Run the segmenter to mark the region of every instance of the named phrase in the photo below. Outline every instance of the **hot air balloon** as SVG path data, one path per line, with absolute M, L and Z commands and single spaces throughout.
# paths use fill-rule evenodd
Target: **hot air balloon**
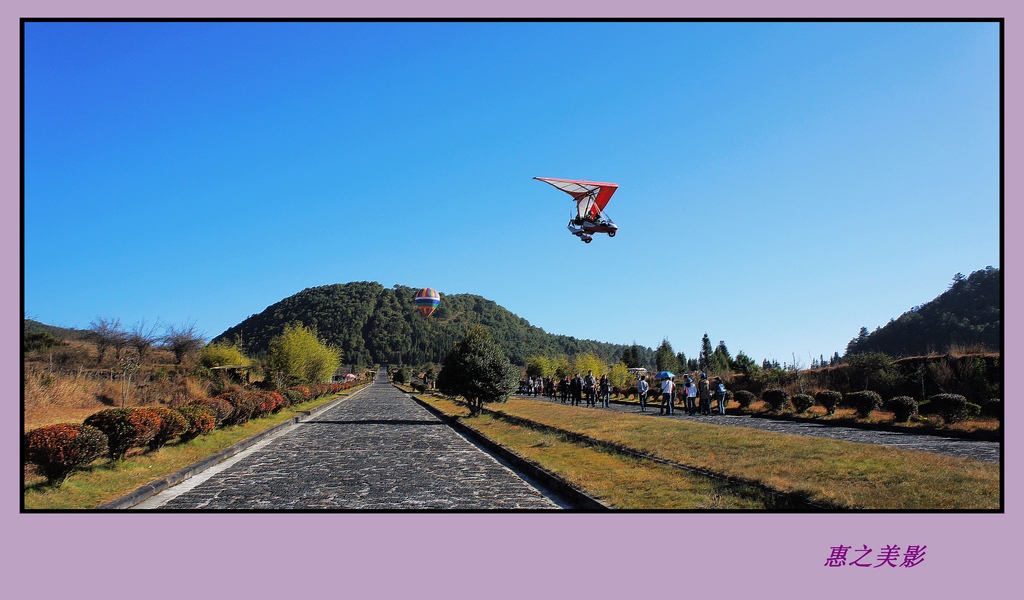
M 440 302 L 440 296 L 438 292 L 430 288 L 423 288 L 416 293 L 415 300 L 415 304 L 417 308 L 425 317 L 429 317 L 436 309 Z

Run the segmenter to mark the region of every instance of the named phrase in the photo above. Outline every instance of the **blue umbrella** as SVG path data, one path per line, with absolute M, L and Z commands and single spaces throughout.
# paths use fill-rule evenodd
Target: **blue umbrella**
M 675 376 L 673 373 L 666 371 L 661 371 L 655 375 L 656 380 L 657 379 L 667 379 L 671 378 Z

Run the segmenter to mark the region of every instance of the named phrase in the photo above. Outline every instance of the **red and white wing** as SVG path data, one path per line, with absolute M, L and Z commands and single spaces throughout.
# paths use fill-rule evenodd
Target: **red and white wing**
M 582 180 L 575 180 L 535 177 L 533 178 L 549 184 L 569 194 L 577 203 L 579 218 L 596 218 L 601 214 L 618 187 L 616 183 L 598 182 L 593 182 Z

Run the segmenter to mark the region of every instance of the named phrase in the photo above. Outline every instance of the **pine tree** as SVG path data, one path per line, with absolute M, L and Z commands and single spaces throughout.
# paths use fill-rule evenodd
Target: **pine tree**
M 702 339 L 700 354 L 698 360 L 698 366 L 702 371 L 706 371 L 711 367 L 713 351 L 708 334 L 705 332 Z
M 671 345 L 667 339 L 663 339 L 656 351 L 656 366 L 659 371 L 668 371 L 674 373 L 680 371 L 680 366 L 677 362 L 677 359 Z
M 471 413 L 476 414 L 482 409 L 484 403 L 493 402 L 505 402 L 518 385 L 519 371 L 512 365 L 484 327 L 477 325 L 472 325 L 465 336 L 447 355 L 437 379 L 437 388 L 443 393 L 450 396 L 463 396 L 469 405 Z

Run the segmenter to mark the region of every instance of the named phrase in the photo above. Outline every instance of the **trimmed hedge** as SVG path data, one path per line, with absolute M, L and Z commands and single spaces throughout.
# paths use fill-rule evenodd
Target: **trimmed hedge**
M 186 422 L 186 429 L 180 435 L 182 441 L 187 441 L 208 433 L 214 430 L 217 423 L 216 415 L 212 409 L 202 404 L 190 404 L 177 409 Z
M 751 391 L 744 390 L 735 391 L 734 398 L 741 408 L 749 408 L 752 403 L 756 400 L 756 396 Z
M 158 433 L 160 426 L 160 415 L 148 409 L 128 409 L 112 408 L 95 413 L 85 419 L 84 424 L 97 428 L 108 437 L 108 456 L 115 460 L 121 459 L 133 448 L 147 445 Z
M 103 432 L 92 426 L 65 423 L 41 427 L 28 432 L 25 437 L 25 453 L 26 461 L 35 465 L 51 485 L 60 486 L 74 470 L 87 465 L 108 452 L 107 437 Z
M 814 399 L 812 396 L 805 394 L 794 394 L 791 399 L 792 404 L 796 413 L 800 414 L 806 412 L 810 407 L 814 405 Z
M 155 412 L 160 416 L 160 425 L 158 430 L 147 446 L 152 450 L 158 450 L 171 440 L 185 432 L 189 425 L 187 420 L 179 411 L 164 407 L 155 407 L 145 409 Z
M 234 411 L 232 405 L 220 397 L 205 399 L 200 402 L 200 405 L 206 407 L 214 414 L 216 426 L 220 426 L 230 419 Z
M 790 398 L 789 394 L 783 390 L 779 389 L 773 389 L 762 392 L 762 399 L 769 405 L 771 412 L 779 412 L 784 409 L 788 405 Z
M 868 418 L 872 412 L 882 407 L 882 398 L 878 393 L 868 390 L 863 391 L 851 392 L 844 395 L 844 403 L 856 409 L 858 418 Z
M 918 414 L 918 402 L 913 398 L 909 396 L 898 396 L 889 400 L 886 405 L 888 409 L 894 413 L 896 422 L 908 422 L 910 418 Z
M 981 408 L 979 405 L 968 403 L 964 396 L 957 394 L 937 394 L 928 398 L 928 410 L 933 413 L 939 415 L 945 424 L 950 424 L 962 422 L 967 420 L 972 416 L 978 416 L 981 412 Z
M 981 404 L 981 414 L 986 417 L 995 418 L 1001 421 L 1003 420 L 1003 404 L 1001 399 L 994 398 L 986 401 Z
M 831 390 L 823 390 L 815 393 L 815 401 L 826 409 L 829 415 L 834 415 L 839 404 L 842 398 L 842 394 L 840 392 Z

